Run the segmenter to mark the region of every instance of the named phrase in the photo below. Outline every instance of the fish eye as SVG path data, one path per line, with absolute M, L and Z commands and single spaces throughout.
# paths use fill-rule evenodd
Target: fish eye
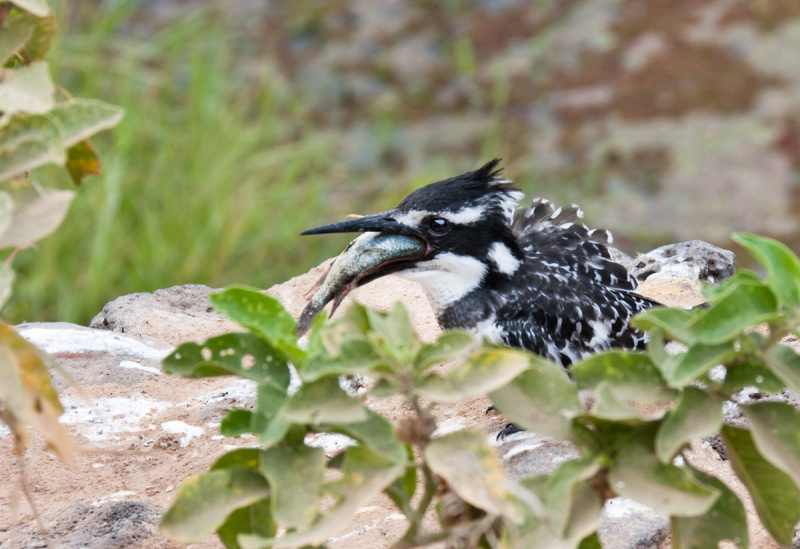
M 450 227 L 449 223 L 446 219 L 438 218 L 432 218 L 429 223 L 429 229 L 432 234 L 440 236 L 445 234 L 449 231 Z

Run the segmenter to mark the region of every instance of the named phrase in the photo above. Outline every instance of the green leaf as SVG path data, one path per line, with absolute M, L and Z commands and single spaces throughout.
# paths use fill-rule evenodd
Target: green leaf
M 402 302 L 398 301 L 388 314 L 367 308 L 366 313 L 372 330 L 369 334 L 370 338 L 374 340 L 378 347 L 385 349 L 399 364 L 406 364 L 410 362 L 420 349 L 421 344 L 411 326 L 407 311 Z
M 283 537 L 274 539 L 250 535 L 240 535 L 239 539 L 242 549 L 254 549 L 264 547 L 272 547 L 276 549 L 294 548 L 310 545 L 321 545 L 346 527 L 353 515 L 394 481 L 403 471 L 403 465 L 393 464 L 370 450 L 360 447 L 349 447 L 345 452 L 343 471 L 344 477 L 332 485 L 330 490 L 340 494 L 339 502 L 309 529 L 299 533 L 290 533 Z
M 672 517 L 672 549 L 696 549 L 717 548 L 721 540 L 730 540 L 740 549 L 748 549 L 749 541 L 745 508 L 738 496 L 722 482 L 695 469 L 692 469 L 694 475 L 702 483 L 713 487 L 720 491 L 720 496 L 706 514 L 695 517 Z
M 778 378 L 766 367 L 762 363 L 753 360 L 745 359 L 744 361 L 727 366 L 726 375 L 722 384 L 721 389 L 724 393 L 732 394 L 741 390 L 746 387 L 755 387 L 760 391 L 767 393 L 779 393 L 784 387 L 784 383 Z
M 55 36 L 58 26 L 55 15 L 51 13 L 45 16 L 38 17 L 28 13 L 21 13 L 15 14 L 13 11 L 6 24 L 6 27 L 26 26 L 30 25 L 31 29 L 31 33 L 22 50 L 18 52 L 24 63 L 27 64 L 42 59 L 49 50 Z
M 24 112 L 34 114 L 41 114 L 50 111 L 55 105 L 55 88 L 49 74 L 47 63 L 38 61 L 27 66 L 23 66 L 13 70 L 8 70 L 0 86 L 0 109 L 3 113 L 3 121 L 17 112 Z
M 302 385 L 295 394 L 288 398 L 280 413 L 281 417 L 294 423 L 305 424 L 313 424 L 356 423 L 366 421 L 367 417 L 365 410 L 361 403 L 360 399 L 350 397 L 340 388 L 337 377 L 326 377 L 313 382 Z
M 27 11 L 38 17 L 45 17 L 51 14 L 50 8 L 45 0 L 11 0 L 13 4 L 14 4 L 26 11 Z
M 171 354 L 165 358 L 162 365 L 165 372 L 186 377 L 207 377 L 233 374 L 265 384 L 269 384 L 285 392 L 290 382 L 290 373 L 284 358 L 268 344 L 256 335 L 248 333 L 230 333 L 210 338 L 201 345 L 192 342 L 182 344 Z
M 723 343 L 733 339 L 741 333 L 745 328 L 776 319 L 783 315 L 778 309 L 778 302 L 772 290 L 761 281 L 753 281 L 740 278 L 737 284 L 730 285 L 729 290 L 720 296 L 706 309 L 699 313 L 697 317 L 688 325 L 696 341 L 709 345 L 714 345 Z
M 5 233 L 0 236 L 0 248 L 15 247 L 22 247 L 33 243 L 49 235 L 59 227 L 66 215 L 75 193 L 71 191 L 52 189 L 44 189 L 31 201 L 22 205 L 14 212 L 12 220 Z
M 596 532 L 591 535 L 583 539 L 577 549 L 602 549 L 599 538 Z
M 315 381 L 320 378 L 332 375 L 338 375 L 369 374 L 375 367 L 384 363 L 366 339 L 349 339 L 341 344 L 339 350 L 340 354 L 334 356 L 320 352 L 308 355 L 298 370 L 301 379 L 305 382 Z
M 575 496 L 580 494 L 582 500 L 587 499 L 578 486 L 581 482 L 591 479 L 600 469 L 601 465 L 596 458 L 584 458 L 576 460 L 570 460 L 563 463 L 551 474 L 547 483 L 546 495 L 544 501 L 551 526 L 560 537 L 565 537 L 572 512 L 577 501 Z M 594 499 L 593 505 L 599 517 L 602 506 L 596 494 L 589 488 L 589 500 Z
M 744 247 L 766 268 L 767 274 L 766 281 L 774 292 L 781 307 L 792 308 L 800 307 L 800 262 L 795 254 L 785 245 L 773 239 L 745 233 L 737 233 L 732 236 L 733 240 Z
M 539 357 L 529 356 L 529 370 L 521 374 L 510 383 L 489 394 L 492 402 L 508 419 L 525 429 L 562 440 L 567 440 L 571 437 L 568 416 L 581 413 L 583 409 L 578 398 L 577 388 L 569 378 L 566 371 L 559 365 Z
M 788 404 L 777 402 L 761 402 L 746 406 L 742 406 L 741 410 L 750 425 L 750 431 L 756 446 L 762 456 L 779 469 L 790 476 L 800 488 L 800 413 Z
M 446 480 L 450 488 L 466 502 L 493 515 L 500 515 L 516 520 L 521 519 L 520 512 L 514 502 L 509 486 L 511 482 L 505 475 L 495 453 L 487 441 L 484 433 L 474 431 L 464 430 L 434 439 L 425 449 L 425 461 L 433 472 Z
M 352 438 L 391 461 L 395 463 L 405 463 L 407 459 L 407 451 L 405 445 L 398 441 L 395 436 L 395 427 L 381 415 L 365 408 L 366 418 L 363 422 L 335 425 L 331 425 L 322 429 L 342 434 Z
M 429 367 L 447 361 L 465 357 L 476 345 L 475 340 L 472 335 L 464 331 L 458 330 L 454 330 L 443 333 L 433 344 L 423 344 L 414 362 L 415 369 L 419 372 L 423 372 Z
M 755 273 L 745 269 L 737 271 L 734 275 L 726 280 L 721 284 L 706 284 L 701 287 L 701 295 L 708 301 L 714 301 L 719 299 L 728 293 L 732 287 L 741 283 L 748 283 L 763 284 L 763 280 Z
M 324 481 L 325 455 L 322 449 L 301 445 L 294 447 L 274 447 L 262 453 L 260 459 L 260 469 L 267 478 L 272 489 L 271 501 L 273 518 L 279 524 L 286 527 L 304 529 L 310 526 L 317 515 Z
M 715 366 L 723 364 L 737 355 L 731 342 L 718 345 L 708 345 L 697 343 L 690 346 L 688 350 L 668 357 L 662 364 L 661 368 L 664 376 L 671 387 L 679 388 L 684 387 L 697 380 Z
M 217 469 L 198 475 L 191 476 L 182 483 L 169 510 L 163 516 L 158 530 L 168 539 L 181 543 L 191 543 L 214 531 L 225 523 L 228 516 L 236 509 L 247 506 L 270 495 L 270 489 L 265 478 L 257 472 L 241 468 Z
M 369 319 L 367 317 L 367 309 L 362 305 L 354 302 L 340 319 L 325 325 L 321 331 L 320 338 L 322 345 L 329 355 L 338 356 L 341 354 L 341 346 L 347 341 L 354 339 L 358 339 L 365 340 L 370 327 Z
M 70 175 L 75 185 L 80 186 L 84 177 L 91 175 L 101 175 L 101 165 L 100 160 L 91 142 L 87 139 L 82 141 L 68 149 L 66 168 Z
M 260 335 L 295 364 L 301 363 L 306 353 L 297 346 L 295 332 L 296 326 L 293 317 L 288 313 L 277 299 L 262 293 L 256 289 L 243 286 L 230 286 L 224 290 L 210 294 L 209 298 L 213 306 L 218 310 L 223 312 L 234 321 Z
M 45 115 L 18 114 L 0 129 L 0 181 L 5 180 L 47 163 L 65 164 L 66 159 L 66 149 L 86 139 L 97 132 L 113 127 L 122 119 L 124 111 L 120 108 L 96 100 L 78 99 L 72 99 L 59 104 Z
M 11 17 L 7 20 L 0 33 L 0 65 L 5 65 L 13 55 L 20 51 L 32 36 L 36 25 L 37 18 L 26 16 L 19 16 L 15 17 Z
M 406 453 L 406 462 L 413 465 L 407 466 L 404 474 L 385 489 L 385 492 L 400 510 L 411 508 L 411 501 L 414 496 L 417 485 L 417 468 L 413 464 L 415 458 L 413 447 L 404 445 Z
M 791 546 L 794 527 L 800 518 L 800 492 L 789 476 L 768 462 L 758 451 L 749 432 L 726 425 L 721 429 L 730 461 L 737 476 L 747 488 L 763 525 L 780 545 Z
M 663 463 L 670 463 L 674 455 L 686 444 L 693 439 L 709 436 L 717 433 L 723 422 L 722 410 L 723 406 L 723 399 L 693 387 L 685 387 L 681 394 L 676 408 L 669 412 L 659 428 L 655 443 L 656 454 Z
M 696 480 L 687 469 L 661 463 L 646 447 L 634 442 L 620 448 L 615 462 L 609 472 L 609 484 L 616 493 L 652 508 L 657 511 L 675 516 L 695 516 L 704 514 L 710 509 L 720 495 L 719 491 Z
M 638 410 L 627 403 L 624 398 L 618 395 L 614 387 L 605 382 L 601 382 L 597 387 L 594 394 L 595 400 L 591 409 L 591 416 L 594 418 L 623 422 L 631 420 L 638 421 L 643 421 L 648 418 Z
M 468 359 L 445 374 L 428 374 L 414 388 L 415 393 L 434 402 L 451 403 L 484 395 L 505 385 L 529 367 L 532 356 L 523 351 L 497 347 L 484 347 L 471 355 Z
M 777 376 L 788 387 L 796 392 L 800 392 L 800 356 L 791 347 L 781 344 L 776 344 L 768 351 L 764 357 L 765 361 L 771 372 Z
M 2 309 L 7 302 L 11 295 L 15 276 L 14 271 L 4 263 L 0 263 L 0 309 Z
M 647 354 L 633 351 L 612 350 L 593 355 L 571 366 L 570 369 L 579 390 L 594 389 L 602 382 L 610 386 L 617 397 L 627 400 L 649 403 L 658 403 L 674 400 L 677 396 L 677 392 L 668 388 L 659 370 L 652 362 Z
M 275 387 L 273 384 L 258 384 L 256 406 L 251 419 L 252 432 L 259 434 L 259 444 L 265 447 L 270 447 L 283 439 L 290 427 L 290 422 L 280 416 L 280 412 L 288 397 L 285 389 Z
M 259 458 L 262 450 L 258 448 L 240 448 L 231 451 L 223 455 L 211 466 L 210 470 L 222 469 L 234 467 L 240 467 L 250 469 L 257 469 L 259 466 Z
M 253 432 L 251 425 L 253 413 L 251 411 L 243 409 L 235 409 L 228 412 L 222 419 L 220 426 L 220 431 L 223 436 L 230 437 L 235 437 L 244 434 Z
M 649 332 L 659 327 L 669 337 L 686 344 L 690 344 L 694 342 L 694 336 L 688 326 L 692 319 L 692 314 L 689 310 L 661 307 L 653 307 L 637 314 L 632 320 L 631 324 L 635 327 Z
M 271 537 L 276 534 L 277 526 L 272 519 L 270 512 L 270 499 L 264 499 L 245 507 L 238 509 L 229 515 L 225 523 L 216 530 L 220 538 L 227 549 L 242 549 L 237 540 L 238 534 L 252 534 L 267 537 Z

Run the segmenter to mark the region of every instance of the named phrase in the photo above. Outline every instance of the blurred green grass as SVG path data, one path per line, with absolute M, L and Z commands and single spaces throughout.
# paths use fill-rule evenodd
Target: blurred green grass
M 34 248 L 20 253 L 14 263 L 18 276 L 13 299 L 3 312 L 12 322 L 56 320 L 86 324 L 107 302 L 129 292 L 147 292 L 177 284 L 200 283 L 217 287 L 234 282 L 266 287 L 299 274 L 341 249 L 347 239 L 303 239 L 296 236 L 299 231 L 348 213 L 347 207 L 358 203 L 363 187 L 338 166 L 335 153 L 336 133 L 300 125 L 304 108 L 300 95 L 283 85 L 266 60 L 246 79 L 234 67 L 232 37 L 211 11 L 198 12 L 143 40 L 120 32 L 120 25 L 131 15 L 134 5 L 130 1 L 97 4 L 72 3 L 91 13 L 59 13 L 60 33 L 48 57 L 55 81 L 76 96 L 97 98 L 126 107 L 127 114 L 120 126 L 93 139 L 103 162 L 103 177 L 86 179 L 61 229 Z M 32 176 L 46 186 L 71 186 L 64 171 L 52 166 L 35 171 Z M 333 190 L 353 189 L 345 201 L 331 196 Z M 403 190 L 384 193 L 387 206 Z

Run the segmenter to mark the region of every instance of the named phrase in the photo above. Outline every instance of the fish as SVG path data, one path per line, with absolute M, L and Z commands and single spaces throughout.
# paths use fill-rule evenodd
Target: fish
M 332 315 L 346 295 L 365 277 L 376 272 L 385 266 L 403 261 L 421 259 L 427 251 L 427 242 L 415 236 L 372 232 L 366 232 L 350 242 L 341 254 L 334 261 L 326 274 L 320 278 L 312 289 L 316 291 L 298 319 L 296 333 L 299 338 L 306 333 L 317 314 L 332 300 L 334 301 L 330 314 Z

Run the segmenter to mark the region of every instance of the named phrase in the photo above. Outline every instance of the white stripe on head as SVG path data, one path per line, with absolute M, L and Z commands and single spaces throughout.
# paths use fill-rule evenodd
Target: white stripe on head
M 401 271 L 396 274 L 401 277 L 419 283 L 427 295 L 434 311 L 438 311 L 468 294 L 480 285 L 486 274 L 487 269 L 486 265 L 474 257 L 455 254 L 449 252 L 436 255 L 433 259 L 419 263 L 412 269 Z
M 481 219 L 481 218 L 485 212 L 485 208 L 481 206 L 475 206 L 473 207 L 466 207 L 454 212 L 448 212 L 448 211 L 440 213 L 439 216 L 455 224 L 468 224 L 473 223 Z
M 430 213 L 428 212 L 414 210 L 403 213 L 395 214 L 392 216 L 397 222 L 410 227 L 419 227 L 420 222 Z
M 505 274 L 510 275 L 514 273 L 519 268 L 520 262 L 511 252 L 509 248 L 504 244 L 500 242 L 495 242 L 490 248 L 488 256 L 496 265 L 499 271 Z

